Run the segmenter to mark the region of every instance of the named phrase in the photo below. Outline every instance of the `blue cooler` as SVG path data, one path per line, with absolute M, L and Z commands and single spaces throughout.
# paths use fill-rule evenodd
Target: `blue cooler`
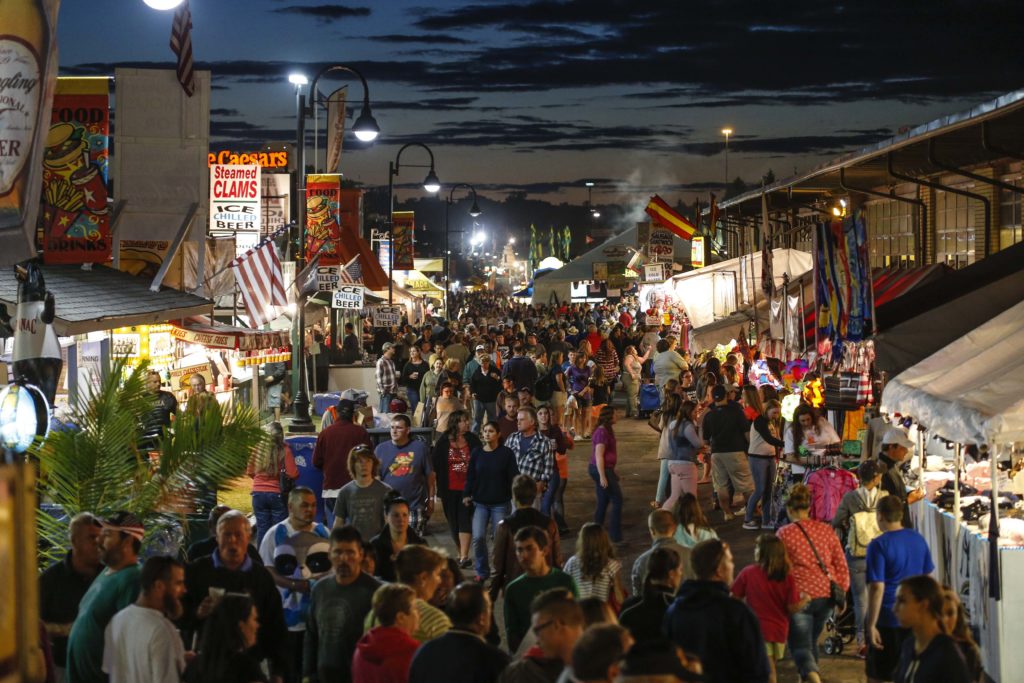
M 318 393 L 313 395 L 313 410 L 316 415 L 321 416 L 326 412 L 329 407 L 337 405 L 340 399 L 340 392 L 329 392 L 327 393 Z
M 304 486 L 313 490 L 316 496 L 317 508 L 317 522 L 325 523 L 325 519 L 322 502 L 323 473 L 313 466 L 313 452 L 317 440 L 315 436 L 293 436 L 285 438 L 285 442 L 291 450 L 299 472 L 298 478 L 295 482 L 295 486 Z

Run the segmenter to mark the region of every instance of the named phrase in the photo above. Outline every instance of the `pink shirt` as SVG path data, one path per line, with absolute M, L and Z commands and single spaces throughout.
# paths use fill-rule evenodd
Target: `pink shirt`
M 268 474 L 261 472 L 255 472 L 253 463 L 252 460 L 247 468 L 247 473 L 253 480 L 252 492 L 259 492 L 280 493 L 280 486 L 278 473 Z M 289 447 L 286 444 L 285 451 L 284 468 L 289 477 L 294 480 L 298 478 L 299 474 L 293 455 Z
M 616 439 L 613 433 L 604 427 L 598 427 L 592 434 L 592 441 L 593 449 L 590 464 L 596 464 L 597 448 L 598 444 L 605 444 L 605 449 L 603 457 L 604 465 L 606 469 L 610 469 L 614 468 L 617 462 L 617 452 Z

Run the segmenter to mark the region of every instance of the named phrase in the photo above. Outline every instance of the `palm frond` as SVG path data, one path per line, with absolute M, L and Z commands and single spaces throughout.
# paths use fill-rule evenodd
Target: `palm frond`
M 55 432 L 29 452 L 40 460 L 40 499 L 55 505 L 69 517 L 86 510 L 103 516 L 122 509 L 134 513 L 147 525 L 147 536 L 163 530 L 196 509 L 201 489 L 216 489 L 243 473 L 252 450 L 263 445 L 268 437 L 260 427 L 258 414 L 246 405 L 225 410 L 213 399 L 202 412 L 179 410 L 171 430 L 166 430 L 156 445 L 158 464 L 151 463 L 148 452 L 139 451 L 146 419 L 155 406 L 155 398 L 145 389 L 146 362 L 141 363 L 127 372 L 126 359 L 117 359 L 101 386 L 72 409 L 70 428 Z M 37 522 L 42 554 L 49 559 L 62 555 L 68 545 L 66 525 L 41 512 Z

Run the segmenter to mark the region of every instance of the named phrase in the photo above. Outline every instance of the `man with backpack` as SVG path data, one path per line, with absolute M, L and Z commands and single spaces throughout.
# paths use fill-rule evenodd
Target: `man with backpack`
M 860 487 L 844 494 L 832 521 L 833 527 L 842 534 L 846 534 L 846 556 L 851 578 L 851 587 L 856 627 L 856 639 L 859 657 L 865 657 L 867 648 L 864 636 L 864 620 L 867 604 L 866 563 L 867 545 L 881 533 L 877 522 L 876 507 L 881 493 L 880 486 L 882 475 L 881 469 L 876 460 L 868 460 L 861 463 L 857 471 Z

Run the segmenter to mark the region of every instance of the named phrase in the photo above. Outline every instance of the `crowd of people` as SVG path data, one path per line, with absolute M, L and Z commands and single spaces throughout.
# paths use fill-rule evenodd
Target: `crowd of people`
M 294 484 L 296 465 L 279 424 L 272 423 L 270 443 L 249 464 L 255 525 L 241 512 L 218 505 L 209 514 L 210 539 L 193 544 L 182 559 L 156 555 L 140 562 L 144 526 L 130 514 L 78 515 L 70 523 L 71 552 L 41 576 L 42 613 L 56 671 L 71 683 L 274 681 L 578 683 L 777 680 L 776 663 L 789 653 L 802 681 L 820 681 L 818 642 L 826 620 L 850 595 L 867 676 L 871 681 L 979 681 L 982 666 L 957 595 L 929 576 L 935 570 L 924 538 L 910 527 L 906 507 L 919 493 L 909 492 L 899 471 L 909 443 L 896 427 L 885 434 L 880 455 L 860 463 L 857 487 L 844 495 L 829 523 L 821 520 L 801 469 L 840 440 L 828 421 L 805 403 L 787 426 L 781 419 L 779 391 L 747 382 L 742 354 L 693 358 L 677 349 L 681 329 L 648 325 L 637 305 L 527 307 L 484 293 L 457 296 L 454 320 L 376 333 L 378 414 L 386 417 L 390 437 L 375 445 L 362 422 L 361 392 L 345 391 L 318 436 L 311 461 L 323 472 L 323 523 L 317 521 L 317 494 Z M 658 432 L 659 479 L 647 518 L 652 545 L 629 567 L 623 567 L 622 494 L 613 402 L 620 379 L 626 418 L 647 419 Z M 699 483 L 710 481 L 723 522 L 741 510 L 744 529 L 757 530 L 755 562 L 737 573 L 729 544 L 719 538 L 697 496 Z M 595 509 L 590 520 L 567 520 L 568 457 L 586 441 Z M 427 530 L 439 500 L 455 554 L 448 558 Z M 658 387 L 660 410 L 641 418 L 637 396 L 644 382 Z M 430 439 L 412 438 L 412 426 L 434 428 Z

